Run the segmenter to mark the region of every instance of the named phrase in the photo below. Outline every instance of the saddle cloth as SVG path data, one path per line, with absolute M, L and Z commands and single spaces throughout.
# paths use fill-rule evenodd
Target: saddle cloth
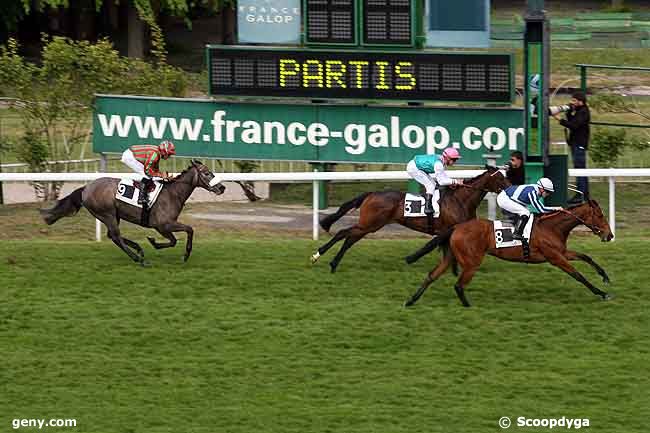
M 426 215 L 424 211 L 426 199 L 422 196 L 409 193 L 407 193 L 405 198 L 404 209 L 404 217 L 425 217 Z M 435 218 L 439 217 L 439 212 L 433 214 L 434 219 Z
M 115 198 L 121 201 L 142 209 L 142 206 L 138 203 L 139 193 L 139 182 L 131 179 L 120 179 L 116 193 Z M 154 181 L 154 188 L 149 193 L 148 207 L 151 208 L 157 199 L 163 186 L 161 182 Z
M 496 248 L 505 248 L 519 246 L 523 245 L 521 241 L 513 239 L 514 225 L 509 221 L 494 220 L 493 223 Z M 524 229 L 523 234 L 524 238 L 530 242 L 530 236 L 531 234 L 534 215 L 531 215 Z

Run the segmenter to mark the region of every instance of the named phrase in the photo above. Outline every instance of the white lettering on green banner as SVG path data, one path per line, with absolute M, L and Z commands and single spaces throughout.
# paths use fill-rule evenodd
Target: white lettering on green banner
M 506 162 L 510 152 L 521 148 L 523 141 L 523 118 L 521 109 L 481 108 L 368 107 L 359 105 L 236 103 L 210 100 L 166 99 L 109 96 L 97 96 L 93 140 L 94 151 L 101 153 L 119 153 L 134 144 L 153 143 L 163 140 L 175 141 L 178 156 L 205 157 L 232 159 L 282 160 L 330 162 L 387 163 L 406 163 L 416 154 L 439 153 L 447 147 L 457 147 L 463 157 L 461 161 L 464 165 L 479 165 L 484 163 L 484 153 L 494 153 L 500 155 L 497 162 Z

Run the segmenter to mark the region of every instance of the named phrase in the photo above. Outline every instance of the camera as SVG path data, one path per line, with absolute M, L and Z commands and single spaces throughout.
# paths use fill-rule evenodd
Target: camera
M 561 113 L 572 111 L 576 108 L 573 104 L 566 104 L 568 105 L 550 106 L 548 109 L 548 114 L 551 115 L 555 115 Z

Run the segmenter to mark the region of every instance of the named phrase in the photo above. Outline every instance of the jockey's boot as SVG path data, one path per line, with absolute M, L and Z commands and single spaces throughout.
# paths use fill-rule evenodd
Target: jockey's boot
M 528 222 L 529 216 L 525 215 L 520 215 L 518 220 L 517 221 L 514 232 L 513 233 L 513 239 L 516 240 L 524 240 L 523 237 L 523 232 L 527 222 Z
M 150 184 L 152 181 L 148 178 L 142 178 L 142 179 L 139 185 L 139 193 L 138 204 L 142 205 L 144 209 L 145 208 L 148 202 L 148 191 Z
M 425 194 L 425 204 L 424 213 L 427 215 L 432 215 L 434 214 L 434 210 L 432 202 L 433 196 L 432 194 Z

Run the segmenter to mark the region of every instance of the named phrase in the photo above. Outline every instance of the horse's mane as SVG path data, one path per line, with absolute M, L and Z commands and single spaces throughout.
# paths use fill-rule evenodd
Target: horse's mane
M 487 173 L 489 173 L 489 170 L 487 170 L 472 178 L 465 180 L 464 184 L 469 185 L 471 185 L 476 182 L 479 178 L 483 176 Z M 441 190 L 440 199 L 441 200 L 448 195 L 453 194 L 455 190 L 450 188 L 446 188 L 443 190 Z
M 596 207 L 600 207 L 596 200 L 590 199 L 588 201 L 576 204 L 571 205 L 567 207 L 567 210 L 573 209 L 584 205 L 585 204 L 589 204 Z
M 178 175 L 174 177 L 174 180 L 181 178 L 184 174 L 194 167 L 195 167 L 195 164 L 202 164 L 202 162 L 197 160 L 194 160 L 194 163 L 190 164 L 187 168 L 181 171 Z
M 477 181 L 478 179 L 490 171 L 488 170 L 486 170 L 486 171 L 472 178 L 466 180 L 465 183 L 470 185 Z

